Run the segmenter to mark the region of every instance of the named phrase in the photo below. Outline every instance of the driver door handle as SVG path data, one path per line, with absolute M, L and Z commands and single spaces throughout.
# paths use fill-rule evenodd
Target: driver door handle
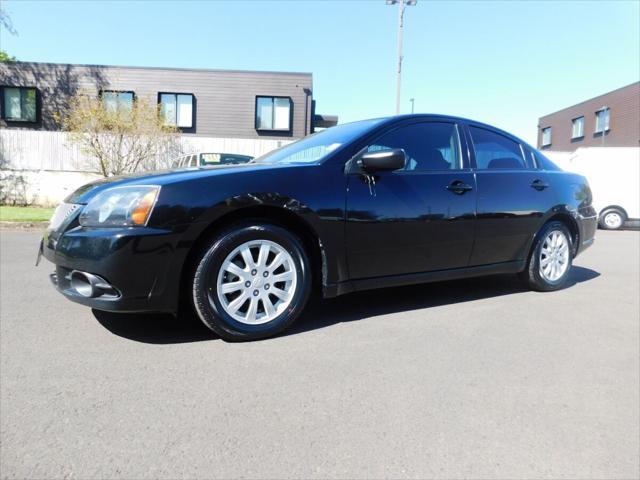
M 474 188 L 473 187 L 459 180 L 456 180 L 452 182 L 445 188 L 448 190 L 459 195 L 461 195 L 468 191 L 472 190 Z

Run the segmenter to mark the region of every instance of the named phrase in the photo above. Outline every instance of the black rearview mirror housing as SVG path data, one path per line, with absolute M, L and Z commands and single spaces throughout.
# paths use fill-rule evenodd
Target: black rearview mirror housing
M 388 149 L 372 152 L 367 152 L 361 155 L 358 161 L 358 165 L 364 170 L 368 172 L 379 171 L 392 171 L 404 168 L 406 165 L 406 155 L 403 149 Z

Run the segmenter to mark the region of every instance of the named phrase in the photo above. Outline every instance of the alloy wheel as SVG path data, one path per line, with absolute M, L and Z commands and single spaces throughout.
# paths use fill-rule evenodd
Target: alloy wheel
M 217 278 L 216 291 L 221 304 L 227 314 L 240 323 L 252 325 L 264 324 L 276 318 L 288 308 L 294 297 L 298 280 L 294 260 L 287 250 L 277 243 L 267 240 L 254 240 L 242 244 L 233 250 L 223 261 Z
M 539 263 L 539 274 L 547 281 L 552 282 L 556 282 L 564 275 L 568 268 L 570 251 L 569 246 L 569 241 L 564 232 L 557 230 L 553 230 L 547 234 L 540 250 Z

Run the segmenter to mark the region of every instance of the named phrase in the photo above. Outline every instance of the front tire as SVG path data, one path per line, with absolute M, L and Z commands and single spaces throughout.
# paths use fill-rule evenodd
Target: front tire
M 602 229 L 611 230 L 616 230 L 621 228 L 624 224 L 626 220 L 626 216 L 624 212 L 617 208 L 607 208 L 600 214 L 599 219 L 599 224 Z
M 553 221 L 544 225 L 536 239 L 536 242 L 528 260 L 527 267 L 522 274 L 522 278 L 530 289 L 544 292 L 557 290 L 563 287 L 567 281 L 572 264 L 572 255 L 573 247 L 570 232 L 564 223 L 557 221 Z
M 232 341 L 246 341 L 269 337 L 280 333 L 292 324 L 303 310 L 311 289 L 311 274 L 309 260 L 301 241 L 294 235 L 280 226 L 258 222 L 246 222 L 234 226 L 215 237 L 206 248 L 197 264 L 193 278 L 193 302 L 197 313 L 204 324 L 225 340 Z

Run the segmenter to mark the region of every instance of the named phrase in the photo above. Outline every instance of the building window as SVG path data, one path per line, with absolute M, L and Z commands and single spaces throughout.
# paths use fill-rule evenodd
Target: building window
M 596 124 L 595 133 L 601 133 L 605 132 L 609 130 L 610 110 L 606 107 L 596 112 Z
M 160 113 L 164 122 L 166 125 L 175 126 L 179 128 L 193 128 L 194 124 L 194 95 L 189 93 L 161 93 L 159 95 Z
M 37 92 L 36 88 L 15 87 L 2 87 L 2 118 L 10 122 L 20 122 L 33 123 L 37 122 Z
M 291 131 L 292 105 L 291 97 L 277 97 L 257 96 L 256 101 L 255 122 L 256 130 L 269 131 Z
M 541 145 L 544 146 L 542 147 L 551 145 L 551 137 L 552 131 L 551 127 L 547 127 L 542 129 L 542 140 Z
M 100 94 L 106 111 L 110 112 L 123 111 L 131 111 L 133 107 L 134 96 L 134 92 L 130 91 L 101 90 Z
M 582 116 L 572 120 L 572 139 L 580 138 L 584 136 L 584 117 Z

